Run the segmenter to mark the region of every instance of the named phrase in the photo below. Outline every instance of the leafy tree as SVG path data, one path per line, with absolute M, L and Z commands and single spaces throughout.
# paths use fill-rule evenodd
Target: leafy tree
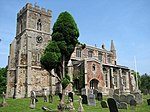
M 51 70 L 55 68 L 56 68 L 57 64 L 60 60 L 61 55 L 60 50 L 57 45 L 55 41 L 50 41 L 50 42 L 47 47 L 46 47 L 44 52 L 43 55 L 42 55 L 40 60 L 41 64 L 43 67 L 44 68 L 49 72 L 50 77 L 49 78 L 49 84 L 50 82 L 49 86 L 50 84 L 49 88 L 50 94 L 52 91 L 51 92 L 52 89 L 51 76 L 55 75 L 51 73 Z M 60 80 L 58 76 L 57 78 Z
M 41 58 L 41 63 L 46 70 L 52 75 L 55 76 L 50 72 L 53 68 L 58 76 L 55 75 L 58 79 L 62 85 L 63 92 L 62 94 L 62 98 L 60 102 L 58 107 L 59 109 L 59 111 L 63 111 L 64 105 L 64 95 L 65 89 L 68 85 L 70 82 L 70 80 L 68 72 L 67 66 L 68 62 L 70 59 L 71 55 L 73 52 L 77 43 L 78 43 L 79 31 L 75 22 L 72 16 L 67 12 L 62 12 L 57 19 L 53 27 L 52 40 L 45 50 L 45 51 L 42 57 Z M 57 48 L 57 50 L 54 49 Z M 67 73 L 68 75 L 66 75 Z
M 150 75 L 149 75 L 145 73 L 145 74 L 141 76 L 141 90 L 143 91 L 145 89 L 150 90 L 150 82 L 149 84 L 150 80 Z
M 6 91 L 6 83 L 7 71 L 7 67 L 3 68 L 0 68 L 0 94 L 3 94 L 1 93 Z

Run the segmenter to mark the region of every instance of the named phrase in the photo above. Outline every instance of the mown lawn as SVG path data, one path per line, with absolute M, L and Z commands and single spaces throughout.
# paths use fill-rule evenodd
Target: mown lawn
M 59 103 L 59 99 L 58 96 L 54 96 L 53 98 L 53 100 L 54 98 L 53 103 L 44 102 L 42 97 L 40 97 L 38 98 L 39 102 L 36 103 L 36 107 L 35 109 L 31 109 L 29 108 L 30 102 L 30 98 L 16 99 L 10 99 L 12 98 L 6 99 L 6 101 L 8 104 L 8 106 L 6 107 L 0 107 L 0 112 L 42 112 L 44 111 L 40 108 L 43 106 L 47 107 L 51 109 L 56 110 L 57 108 L 57 104 Z M 127 110 L 122 109 L 118 111 L 121 112 L 150 112 L 150 106 L 148 106 L 146 99 L 149 98 L 150 98 L 150 95 L 147 95 L 143 97 L 143 104 L 139 105 L 138 104 L 135 110 L 131 110 L 129 105 L 128 108 Z M 93 106 L 83 105 L 85 112 L 109 112 L 109 110 L 107 107 L 106 109 L 102 108 L 101 109 L 100 102 L 98 101 L 96 101 L 96 106 Z M 77 111 L 79 107 L 78 96 L 74 96 L 74 102 L 75 112 L 77 112 Z M 105 100 L 108 98 L 106 97 L 103 99 Z M 2 99 L 0 97 L 0 103 Z M 67 102 L 67 97 L 66 100 Z M 67 112 L 69 111 L 64 111 Z

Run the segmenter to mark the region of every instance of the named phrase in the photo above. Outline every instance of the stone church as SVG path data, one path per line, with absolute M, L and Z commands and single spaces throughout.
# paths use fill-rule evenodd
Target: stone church
M 16 98 L 29 97 L 31 90 L 38 92 L 46 89 L 54 94 L 59 92 L 59 84 L 56 78 L 50 77 L 47 71 L 42 68 L 40 62 L 40 58 L 44 50 L 48 43 L 51 39 L 51 30 L 52 10 L 46 10 L 45 8 L 41 8 L 37 5 L 33 6 L 29 2 L 17 13 L 17 23 L 16 36 L 13 41 L 10 45 L 10 53 L 8 59 L 7 87 L 6 94 L 7 97 L 12 97 Z M 109 51 L 105 49 L 104 45 L 102 45 L 102 48 L 99 48 L 86 45 L 84 48 L 80 45 L 77 45 L 68 64 L 69 72 L 70 77 L 73 84 L 73 89 L 76 91 L 81 91 L 81 88 L 85 88 L 88 92 L 88 89 L 96 89 L 107 95 L 109 94 L 110 89 L 119 89 L 125 93 L 129 93 L 135 89 L 135 82 L 134 77 L 131 71 L 128 67 L 124 66 L 117 65 L 116 54 L 116 50 L 113 41 L 111 41 L 111 46 Z

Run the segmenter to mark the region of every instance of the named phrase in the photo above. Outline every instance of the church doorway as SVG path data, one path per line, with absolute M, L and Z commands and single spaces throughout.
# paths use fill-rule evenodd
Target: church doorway
M 90 82 L 90 88 L 93 89 L 98 89 L 99 87 L 99 81 L 96 79 L 92 79 Z

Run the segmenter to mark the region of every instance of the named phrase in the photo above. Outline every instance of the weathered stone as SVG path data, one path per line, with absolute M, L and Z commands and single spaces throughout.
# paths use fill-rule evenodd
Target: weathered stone
M 118 110 L 115 99 L 113 98 L 108 98 L 107 100 L 110 112 L 118 112 Z
M 127 109 L 128 108 L 128 104 L 125 102 L 120 102 L 118 106 L 118 109 Z
M 131 94 L 128 94 L 127 97 L 127 103 L 130 104 L 130 101 L 133 99 L 135 99 L 135 96 Z
M 115 102 L 120 102 L 120 100 L 119 95 L 115 94 L 114 93 L 113 98 L 117 101 Z
M 119 89 L 115 89 L 114 92 L 114 94 L 120 95 L 120 90 Z
M 110 88 L 109 91 L 109 96 L 112 97 L 113 97 L 114 93 L 114 89 Z
M 143 100 L 143 98 L 142 94 L 138 93 L 134 93 L 136 102 L 138 104 L 142 104 Z
M 88 105 L 91 106 L 96 106 L 95 95 L 93 94 L 89 94 L 88 97 Z
M 102 93 L 97 93 L 97 100 L 99 101 L 103 100 L 103 96 Z
M 87 95 L 81 95 L 82 99 L 82 104 L 88 104 L 88 102 Z
M 87 95 L 86 90 L 87 89 L 83 88 L 81 90 L 81 95 Z
M 127 96 L 125 95 L 120 95 L 120 102 L 127 102 Z
M 104 108 L 108 108 L 107 102 L 103 100 L 102 102 L 101 100 L 101 107 Z
M 137 104 L 135 99 L 131 99 L 130 102 L 130 107 L 133 111 L 135 109 Z
M 84 109 L 82 105 L 82 98 L 83 97 L 79 96 L 79 105 L 78 112 L 84 112 Z

